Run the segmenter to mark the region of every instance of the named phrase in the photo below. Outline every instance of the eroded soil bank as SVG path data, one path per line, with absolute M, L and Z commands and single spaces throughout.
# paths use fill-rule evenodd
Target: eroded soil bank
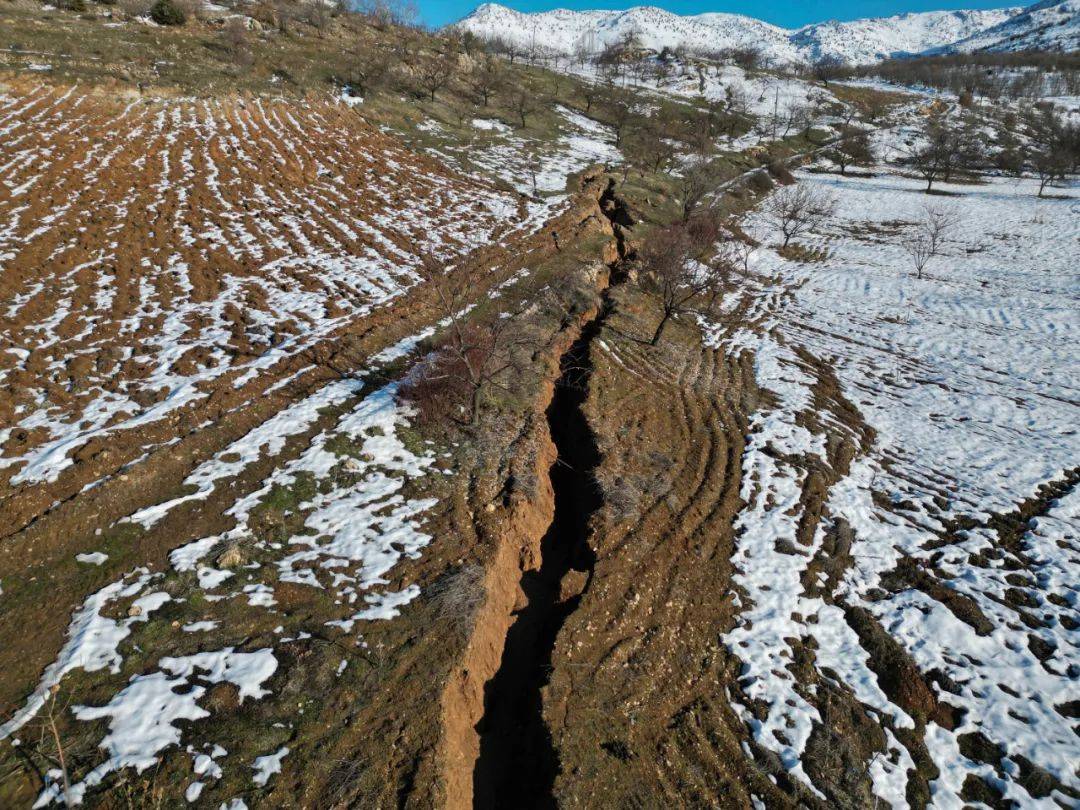
M 545 416 L 557 455 L 549 471 L 554 501 L 554 517 L 540 544 L 540 567 L 523 573 L 520 586 L 525 602 L 508 631 L 499 669 L 485 687 L 484 714 L 479 724 L 480 752 L 474 776 L 475 806 L 481 808 L 514 807 L 555 807 L 551 790 L 560 767 L 543 715 L 542 691 L 549 678 L 553 645 L 566 618 L 575 610 L 591 576 L 595 556 L 589 544 L 590 519 L 603 502 L 593 474 L 599 462 L 599 451 L 582 409 L 590 387 L 592 343 L 602 326 L 608 310 L 606 304 L 585 326 L 580 335 L 560 360 L 560 376 Z

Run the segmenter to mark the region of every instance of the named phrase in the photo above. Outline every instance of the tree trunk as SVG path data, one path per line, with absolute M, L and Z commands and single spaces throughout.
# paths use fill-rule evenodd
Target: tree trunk
M 471 406 L 470 425 L 474 427 L 479 424 L 482 387 L 478 385 L 473 388 L 470 407 Z
M 665 311 L 664 315 L 657 328 L 650 342 L 652 346 L 656 346 L 659 342 L 667 323 L 671 316 L 671 311 Z

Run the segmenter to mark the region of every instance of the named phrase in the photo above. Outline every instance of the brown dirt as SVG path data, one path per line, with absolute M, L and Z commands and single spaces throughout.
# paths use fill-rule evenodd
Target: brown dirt
M 268 101 L 263 113 L 253 100 L 238 98 L 209 104 L 148 102 L 128 111 L 111 98 L 28 85 L 6 100 L 5 110 L 20 121 L 22 145 L 56 149 L 58 168 L 44 164 L 49 185 L 74 182 L 61 168 L 99 147 L 115 154 L 96 187 L 71 185 L 70 195 L 33 200 L 31 210 L 23 212 L 6 187 L 0 189 L 0 208 L 19 223 L 10 240 L 33 230 L 50 205 L 63 213 L 45 230 L 14 251 L 2 283 L 9 298 L 39 283 L 72 292 L 71 338 L 30 352 L 49 357 L 80 351 L 90 340 L 78 333 L 94 318 L 94 349 L 104 356 L 132 341 L 121 325 L 147 304 L 143 285 L 148 279 L 141 257 L 165 257 L 187 227 L 195 241 L 179 248 L 196 293 L 210 313 L 220 301 L 221 255 L 201 233 L 213 223 L 233 223 L 259 241 L 266 261 L 226 264 L 236 279 L 260 280 L 282 255 L 310 256 L 322 245 L 346 256 L 393 250 L 415 257 L 417 232 L 392 218 L 408 193 L 410 209 L 433 216 L 431 238 L 445 226 L 448 247 L 468 253 L 458 272 L 473 273 L 478 293 L 555 253 L 552 229 L 568 242 L 604 224 L 596 209 L 599 185 L 587 181 L 579 198 L 562 215 L 532 236 L 503 238 L 479 248 L 453 247 L 456 233 L 490 226 L 496 236 L 512 227 L 470 204 L 466 213 L 448 205 L 447 188 L 471 196 L 509 196 L 453 174 L 429 159 L 413 155 L 342 108 L 324 102 L 303 106 Z M 362 370 L 372 354 L 429 325 L 435 317 L 430 292 L 417 286 L 386 306 L 357 312 L 238 388 L 232 383 L 255 347 L 244 330 L 230 330 L 216 343 L 211 323 L 201 316 L 190 321 L 192 342 L 207 333 L 207 346 L 229 370 L 199 386 L 210 395 L 167 418 L 127 430 L 121 425 L 75 449 L 75 461 L 55 481 L 7 488 L 0 505 L 8 535 L 0 545 L 0 577 L 6 593 L 0 632 L 6 639 L 0 705 L 17 706 L 59 648 L 72 610 L 91 592 L 135 565 L 161 566 L 169 550 L 193 538 L 214 533 L 224 525 L 222 511 L 240 494 L 255 489 L 272 469 L 300 451 L 306 435 L 289 442 L 278 457 L 260 459 L 234 481 L 222 483 L 208 500 L 180 507 L 147 533 L 110 527 L 136 510 L 181 494 L 180 483 L 194 467 L 278 411 L 336 377 Z M 207 150 L 194 162 L 195 174 L 165 192 L 161 211 L 172 211 L 170 227 L 150 227 L 137 211 L 150 203 L 150 169 L 139 167 L 140 155 L 167 150 L 173 172 L 188 148 Z M 111 259 L 66 286 L 62 269 L 96 256 L 90 235 L 64 242 L 80 219 L 98 241 L 121 228 L 126 236 Z M 0 320 L 8 344 L 37 346 L 45 337 L 31 331 L 36 318 L 46 311 L 48 296 L 41 291 L 15 316 Z M 137 396 L 140 378 L 112 370 L 93 371 L 82 396 L 57 400 L 75 411 L 102 385 Z M 57 373 L 53 362 L 7 378 L 6 402 L 35 397 Z M 134 339 L 152 340 L 176 299 L 177 281 L 149 276 L 162 316 L 140 320 Z M 106 314 L 94 310 L 93 293 L 101 272 L 115 266 L 129 269 L 109 276 L 120 290 Z M 314 257 L 291 268 L 288 284 L 330 291 Z M 74 564 L 73 555 L 108 544 L 111 560 L 102 568 Z M 348 240 L 335 222 L 346 217 L 353 223 L 372 221 L 375 235 Z M 222 177 L 235 172 L 235 186 L 220 199 L 209 192 L 215 166 Z M 250 204 L 260 186 L 283 207 L 276 215 Z M 241 160 L 226 140 L 246 129 L 250 160 Z M 206 139 L 200 128 L 210 108 L 226 134 Z M 161 132 L 137 134 L 138 121 L 148 126 L 161 111 L 169 111 Z M 343 167 L 344 182 L 330 189 L 323 166 Z M 306 314 L 264 311 L 281 328 Z M 274 223 L 289 217 L 303 224 L 303 238 Z M 69 138 L 62 119 L 88 135 L 86 144 Z M 246 297 L 247 318 L 265 306 L 265 299 Z M 34 264 L 57 248 L 63 251 L 55 264 Z M 0 154 L 14 156 L 18 143 L 5 140 Z M 41 596 L 47 587 L 52 610 L 41 611 Z M 126 214 L 114 205 L 139 196 Z M 30 622 L 38 629 L 32 637 L 16 630 Z M 288 241 L 280 247 L 272 243 L 275 233 Z M 299 371 L 288 385 L 266 392 Z M 304 141 L 286 143 L 281 132 Z

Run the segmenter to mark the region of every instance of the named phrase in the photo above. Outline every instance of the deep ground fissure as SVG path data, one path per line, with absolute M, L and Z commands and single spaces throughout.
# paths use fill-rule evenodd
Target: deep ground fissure
M 554 517 L 540 544 L 541 567 L 523 572 L 520 585 L 526 599 L 507 632 L 499 669 L 485 687 L 484 713 L 477 727 L 481 746 L 474 773 L 474 807 L 484 810 L 491 808 L 556 808 L 553 790 L 560 768 L 558 753 L 543 714 L 543 692 L 552 672 L 552 656 L 559 632 L 588 589 L 596 559 L 589 542 L 591 517 L 604 503 L 594 473 L 601 460 L 597 442 L 584 412 L 593 367 L 591 355 L 593 341 L 600 333 L 612 307 L 608 289 L 604 290 L 600 309 L 560 359 L 560 374 L 545 416 L 558 457 L 549 472 L 554 496 Z M 600 199 L 601 210 L 613 225 L 619 259 L 609 267 L 612 285 L 624 280 L 627 248 L 623 229 L 634 225 L 622 203 L 615 196 L 612 182 Z

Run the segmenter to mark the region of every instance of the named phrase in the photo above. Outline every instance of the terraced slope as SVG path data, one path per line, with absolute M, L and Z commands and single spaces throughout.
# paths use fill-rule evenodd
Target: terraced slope
M 93 471 L 133 459 L 131 445 L 146 451 L 201 424 L 225 403 L 232 409 L 303 369 L 299 357 L 318 343 L 397 300 L 417 282 L 415 269 L 424 254 L 449 259 L 466 255 L 524 223 L 517 196 L 450 172 L 363 123 L 344 105 L 320 100 L 304 105 L 238 98 L 224 101 L 111 101 L 79 90 L 40 86 L 0 96 L 1 164 L 0 202 L 3 312 L 0 316 L 4 394 L 0 403 L 5 525 L 15 529 L 48 503 L 47 492 L 71 493 L 93 481 Z
M 644 345 L 658 314 L 649 300 L 628 290 L 618 292 L 616 312 L 594 342 L 592 382 L 586 410 L 602 456 L 595 473 L 604 498 L 587 542 L 595 557 L 586 589 L 558 636 L 543 696 L 543 713 L 561 769 L 552 794 L 564 806 L 695 804 L 846 807 L 1072 806 L 1080 795 L 1076 728 L 1077 606 L 1077 461 L 1076 316 L 1070 272 L 1076 241 L 1074 199 L 1049 199 L 1030 217 L 1030 183 L 950 188 L 957 196 L 943 200 L 961 223 L 927 278 L 916 280 L 897 239 L 922 212 L 917 183 L 879 167 L 878 177 L 839 179 L 804 175 L 799 182 L 835 189 L 842 204 L 834 220 L 806 242 L 808 262 L 779 254 L 764 220 L 750 228 L 764 244 L 720 312 L 685 321 L 660 348 Z

